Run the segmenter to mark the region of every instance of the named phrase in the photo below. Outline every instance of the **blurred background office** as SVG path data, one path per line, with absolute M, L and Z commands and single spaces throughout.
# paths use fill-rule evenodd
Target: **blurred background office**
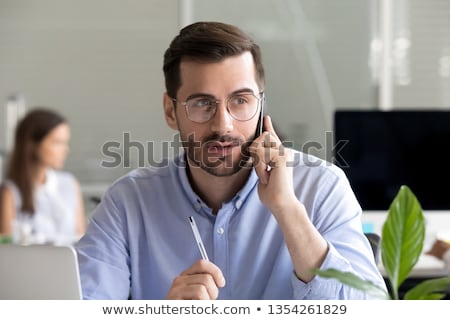
M 58 112 L 47 107 L 34 107 L 16 124 L 13 147 L 9 156 L 5 179 L 0 185 L 0 234 L 10 235 L 15 243 L 29 244 L 34 243 L 73 244 L 85 231 L 86 217 L 79 184 L 77 180 L 72 174 L 62 171 L 69 150 L 68 146 L 70 139 L 70 125 L 66 118 Z
M 72 135 L 71 153 L 65 167 L 79 179 L 85 197 L 87 213 L 92 209 L 90 198 L 101 194 L 108 184 L 135 167 L 160 161 L 163 156 L 172 152 L 167 141 L 172 141 L 174 133 L 166 127 L 162 112 L 163 77 L 161 68 L 163 53 L 180 27 L 197 20 L 216 20 L 236 24 L 251 34 L 262 47 L 267 79 L 268 112 L 295 147 L 327 159 L 332 158 L 332 124 L 334 111 L 338 109 L 450 109 L 450 0 L 247 0 L 243 1 L 195 0 L 135 0 L 131 1 L 109 0 L 76 1 L 72 0 L 0 0 L 0 100 L 0 152 L 3 166 L 10 150 L 8 134 L 21 110 L 32 105 L 55 105 L 70 119 Z

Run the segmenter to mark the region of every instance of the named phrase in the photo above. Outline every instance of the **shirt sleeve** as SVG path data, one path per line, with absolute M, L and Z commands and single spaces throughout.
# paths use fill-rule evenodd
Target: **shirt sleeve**
M 345 285 L 334 279 L 327 279 L 316 276 L 309 283 L 305 283 L 297 278 L 293 272 L 292 283 L 294 290 L 294 299 L 301 300 L 346 300 L 350 299 L 355 300 L 371 299 L 371 297 L 364 292 Z M 332 246 L 327 255 L 325 260 L 320 269 L 325 270 L 325 269 L 334 268 L 343 271 L 354 272 L 351 267 L 351 265 L 347 263 L 345 259 L 339 258 L 339 255 Z M 379 285 L 384 289 L 384 282 Z
M 110 194 L 107 192 L 93 214 L 93 218 L 89 224 L 87 232 L 76 245 L 80 271 L 81 285 L 84 299 L 127 299 L 130 291 L 130 281 L 129 258 L 126 241 L 127 236 L 124 227 L 126 224 L 125 215 L 121 215 Z
M 374 256 L 369 242 L 362 230 L 361 216 L 362 210 L 345 175 L 340 169 L 335 168 L 323 170 L 320 175 L 322 176 L 320 182 L 314 185 L 311 193 L 312 201 L 308 196 L 304 199 L 310 218 L 317 229 L 328 243 L 329 250 L 320 268 L 322 270 L 333 268 L 345 272 L 350 272 L 361 278 L 372 282 L 385 290 L 386 285 L 376 265 Z M 343 284 L 337 280 L 316 276 L 308 283 L 303 282 L 293 275 L 292 280 L 294 299 L 371 299 L 366 293 Z

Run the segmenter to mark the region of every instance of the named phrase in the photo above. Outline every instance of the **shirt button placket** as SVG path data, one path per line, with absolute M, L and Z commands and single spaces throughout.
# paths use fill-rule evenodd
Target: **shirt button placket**
M 223 211 L 217 215 L 217 219 L 215 223 L 214 242 L 214 261 L 216 265 L 220 268 L 226 280 L 227 280 L 229 274 L 228 269 L 229 260 L 228 243 L 228 227 L 229 219 L 231 216 L 231 212 L 227 212 Z M 223 300 L 229 297 L 230 293 L 226 285 L 224 288 L 220 289 L 220 296 Z

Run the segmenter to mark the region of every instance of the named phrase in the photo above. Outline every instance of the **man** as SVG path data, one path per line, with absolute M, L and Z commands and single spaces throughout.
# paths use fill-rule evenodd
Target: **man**
M 369 243 L 363 235 L 360 218 L 361 209 L 342 171 L 328 163 L 283 147 L 268 116 L 263 119 L 264 133 L 257 137 L 255 133 L 263 102 L 264 74 L 259 47 L 242 30 L 230 25 L 211 22 L 199 22 L 185 27 L 171 43 L 164 56 L 164 69 L 166 88 L 163 99 L 165 120 L 172 129 L 179 131 L 184 150 L 183 154 L 162 168 L 141 168 L 120 179 L 110 187 L 95 212 L 86 234 L 77 245 L 84 298 L 89 299 L 125 299 L 130 292 L 133 299 L 366 299 L 365 293 L 344 286 L 337 281 L 313 276 L 314 268 L 334 268 L 354 273 L 383 287 L 384 282 L 376 267 Z M 194 217 L 210 261 L 202 259 L 188 219 Z

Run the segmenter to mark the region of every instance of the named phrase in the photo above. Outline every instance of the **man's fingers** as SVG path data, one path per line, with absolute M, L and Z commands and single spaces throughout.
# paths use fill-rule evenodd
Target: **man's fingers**
M 193 274 L 191 275 L 187 274 L 178 276 L 174 281 L 172 286 L 175 292 L 177 292 L 179 299 L 217 299 L 219 292 L 219 290 L 213 278 L 210 274 L 205 273 L 203 274 Z
M 215 284 L 219 287 L 221 287 L 225 286 L 225 280 L 221 271 L 216 265 L 211 262 L 202 259 L 200 260 L 199 260 L 195 263 L 189 268 L 182 272 L 180 275 L 184 275 L 205 274 L 210 274 L 214 280 Z
M 264 131 L 267 131 L 272 135 L 278 140 L 279 140 L 279 138 L 273 126 L 273 124 L 270 116 L 266 115 L 263 120 L 264 120 Z
M 259 138 L 255 140 L 249 148 L 249 152 L 253 159 L 253 164 L 262 184 L 267 184 L 270 174 L 271 169 L 279 167 L 280 165 L 279 161 L 280 157 L 284 155 L 284 147 L 281 143 L 277 137 L 268 131 L 265 131 Z

